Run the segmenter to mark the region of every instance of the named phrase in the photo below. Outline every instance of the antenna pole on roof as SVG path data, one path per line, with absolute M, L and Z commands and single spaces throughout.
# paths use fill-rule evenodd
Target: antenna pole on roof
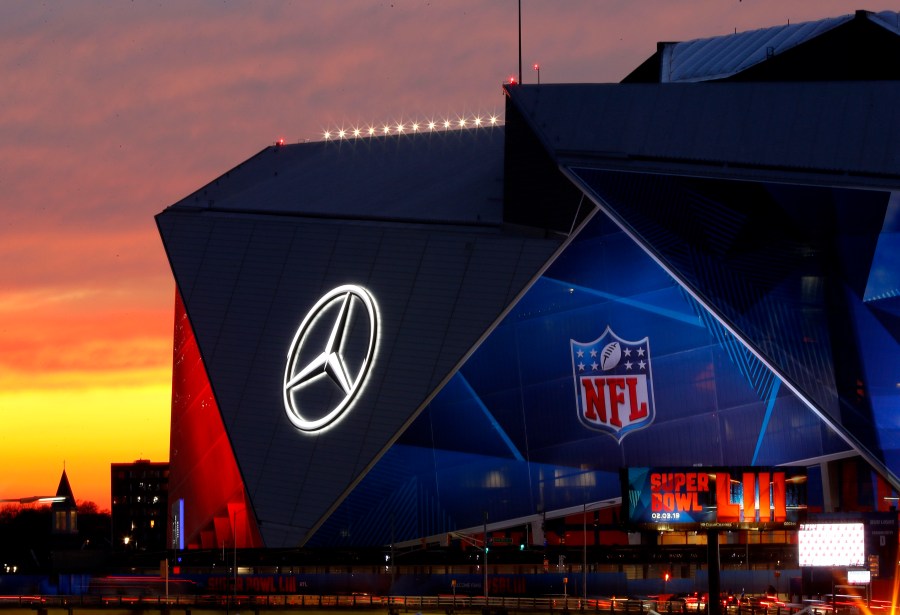
M 518 0 L 518 83 L 522 84 L 522 30 L 521 26 L 522 22 L 521 17 L 521 0 Z

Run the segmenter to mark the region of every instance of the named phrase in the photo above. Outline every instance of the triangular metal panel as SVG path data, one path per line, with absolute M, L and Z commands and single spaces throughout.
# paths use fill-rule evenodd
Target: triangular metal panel
M 410 420 L 422 405 L 559 246 L 559 241 L 512 236 L 494 229 L 281 217 L 169 211 L 159 216 L 164 241 L 191 321 L 265 541 L 268 546 L 293 546 L 302 543 Z M 381 339 L 364 394 L 335 429 L 312 435 L 300 432 L 289 421 L 282 395 L 289 346 L 305 314 L 329 291 L 347 283 L 367 288 L 377 302 L 381 320 Z
M 852 332 L 859 330 L 853 306 L 862 304 L 862 296 L 890 193 L 813 186 L 790 186 L 605 171 L 587 167 L 570 168 L 572 177 L 700 302 L 749 349 L 784 380 L 833 430 L 887 477 L 895 475 L 885 459 L 893 456 L 894 444 L 879 435 L 880 416 L 866 393 L 858 394 L 868 381 L 862 359 L 866 350 Z M 844 219 L 850 206 L 857 212 L 852 222 Z M 862 247 L 847 251 L 848 242 Z

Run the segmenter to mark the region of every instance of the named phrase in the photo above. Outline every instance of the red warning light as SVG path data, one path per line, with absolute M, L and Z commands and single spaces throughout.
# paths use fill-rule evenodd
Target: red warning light
M 540 70 L 540 66 L 538 63 L 534 63 L 533 66 L 533 70 L 538 71 Z
M 275 145 L 278 146 L 282 146 L 285 144 L 285 140 L 284 138 L 280 138 L 276 140 Z
M 509 85 L 513 85 L 517 84 L 517 79 L 515 75 L 510 75 L 507 81 Z

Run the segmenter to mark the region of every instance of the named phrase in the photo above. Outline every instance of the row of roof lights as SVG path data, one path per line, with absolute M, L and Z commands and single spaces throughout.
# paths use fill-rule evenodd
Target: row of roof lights
M 356 126 L 351 128 L 342 128 L 334 130 L 323 130 L 322 135 L 324 141 L 362 138 L 380 136 L 399 135 L 410 133 L 432 132 L 459 129 L 474 129 L 502 125 L 502 120 L 496 115 L 483 116 L 475 115 L 459 117 L 455 119 L 432 120 L 421 122 L 417 121 L 392 123 L 386 123 L 379 125 Z

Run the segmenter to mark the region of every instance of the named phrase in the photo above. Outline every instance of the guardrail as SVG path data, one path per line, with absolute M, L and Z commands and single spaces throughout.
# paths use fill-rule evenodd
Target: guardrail
M 166 611 L 197 608 L 216 610 L 288 610 L 319 609 L 340 611 L 351 610 L 385 610 L 392 615 L 404 613 L 480 613 L 484 615 L 504 615 L 521 612 L 552 613 L 625 613 L 657 615 L 706 613 L 705 605 L 680 601 L 659 602 L 654 600 L 623 598 L 582 598 L 562 596 L 522 597 L 497 597 L 440 595 L 434 596 L 375 596 L 364 594 L 332 595 L 293 594 L 289 595 L 157 595 L 0 596 L 0 609 L 25 608 L 44 612 L 50 608 L 102 608 L 111 607 Z M 835 608 L 827 604 L 783 604 L 778 606 L 730 605 L 722 608 L 725 615 L 853 615 L 859 612 L 851 606 Z

